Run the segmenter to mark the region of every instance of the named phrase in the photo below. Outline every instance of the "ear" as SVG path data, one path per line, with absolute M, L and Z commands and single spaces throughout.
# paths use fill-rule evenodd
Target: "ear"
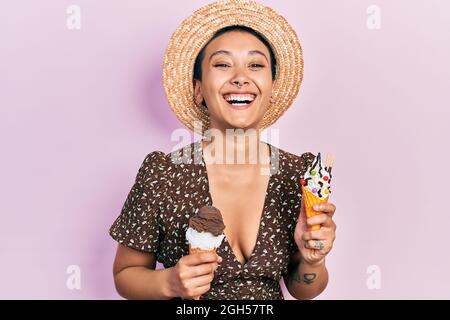
M 201 81 L 194 79 L 194 98 L 196 102 L 197 102 L 200 106 L 203 100 L 203 96 L 201 90 Z
M 272 81 L 271 94 L 270 98 L 270 102 L 272 105 L 275 101 L 273 95 L 274 97 L 274 88 L 275 88 L 277 83 L 277 79 L 276 79 Z

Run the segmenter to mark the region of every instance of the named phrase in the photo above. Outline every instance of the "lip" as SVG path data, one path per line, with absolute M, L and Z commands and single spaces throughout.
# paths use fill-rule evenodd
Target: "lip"
M 258 97 L 258 95 L 252 92 L 230 92 L 223 94 L 222 97 L 226 104 L 231 108 L 235 110 L 245 110 L 251 107 L 255 101 Z M 254 100 L 250 103 L 246 105 L 240 106 L 236 106 L 229 103 L 224 97 L 227 94 L 250 94 L 255 95 L 255 96 Z

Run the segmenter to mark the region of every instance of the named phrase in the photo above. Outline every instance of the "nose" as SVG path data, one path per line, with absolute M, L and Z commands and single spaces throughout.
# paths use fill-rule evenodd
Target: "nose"
M 244 86 L 249 84 L 249 81 L 247 75 L 240 69 L 236 71 L 231 80 L 231 83 L 236 86 L 240 88 Z

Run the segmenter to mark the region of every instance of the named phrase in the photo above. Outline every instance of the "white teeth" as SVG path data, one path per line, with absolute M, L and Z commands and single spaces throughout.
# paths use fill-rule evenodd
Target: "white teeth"
M 234 100 L 235 101 L 252 101 L 255 99 L 255 95 L 251 94 L 228 94 L 224 95 L 225 100 L 228 101 Z

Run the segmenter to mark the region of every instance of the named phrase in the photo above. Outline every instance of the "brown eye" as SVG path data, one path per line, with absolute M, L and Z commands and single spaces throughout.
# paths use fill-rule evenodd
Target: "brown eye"
M 265 66 L 260 64 L 254 63 L 249 65 L 251 66 L 249 67 L 254 68 L 262 68 Z
M 214 67 L 228 67 L 228 65 L 226 64 L 219 63 L 221 64 L 215 64 Z

